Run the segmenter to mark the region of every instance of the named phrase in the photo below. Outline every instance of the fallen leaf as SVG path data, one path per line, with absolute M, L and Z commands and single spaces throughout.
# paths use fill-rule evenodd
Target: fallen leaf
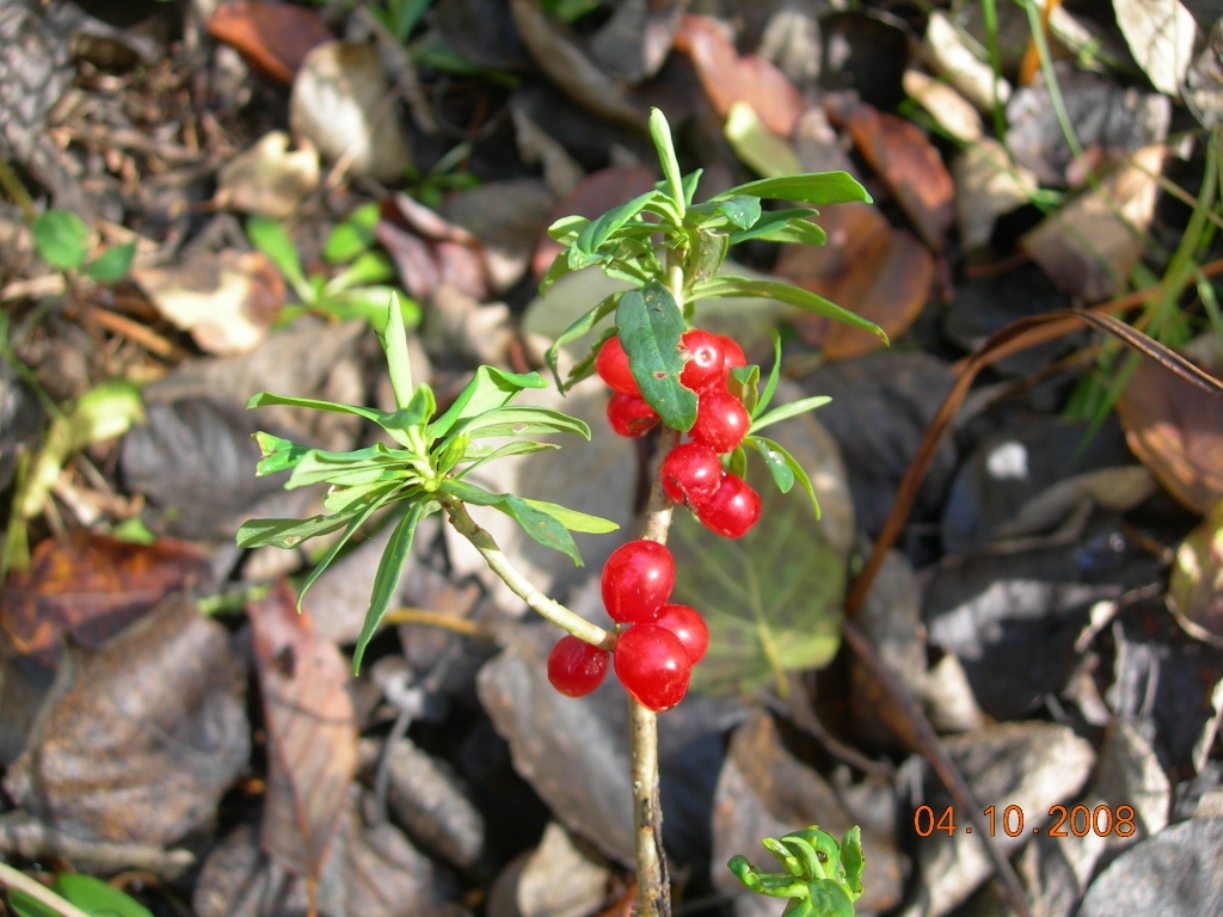
M 965 42 L 951 17 L 941 9 L 930 12 L 921 49 L 921 57 L 941 79 L 946 81 L 981 111 L 991 111 L 996 104 L 1005 105 L 1011 93 L 1010 83 L 985 62 L 981 60 Z
M 852 202 L 825 210 L 819 221 L 829 237 L 826 245 L 819 247 L 786 245 L 774 269 L 776 273 L 792 282 L 878 324 L 894 341 L 911 325 L 927 301 L 934 276 L 934 261 L 928 250 L 906 230 L 894 230 L 875 206 Z M 822 317 L 804 315 L 793 321 L 808 342 L 821 347 L 828 359 L 841 360 L 863 355 L 884 346 L 877 336 Z
M 1066 290 L 1089 301 L 1098 301 L 1110 297 L 1128 281 L 1130 272 L 1147 248 L 1146 234 L 1153 218 L 1166 147 L 1152 146 L 1140 150 L 1102 178 L 1096 186 L 1084 192 L 1047 217 L 1020 241 L 1024 250 Z
M 287 3 L 271 2 L 264 0 L 236 0 L 216 7 L 206 22 L 207 30 L 213 37 L 237 49 L 251 65 L 275 81 L 286 84 L 291 82 L 311 49 L 334 37 L 312 9 Z
M 41 542 L 33 552 L 30 570 L 11 576 L 0 596 L 0 623 L 13 646 L 19 653 L 33 655 L 46 663 L 58 658 L 66 635 L 79 644 L 95 648 L 149 612 L 170 593 L 184 591 L 207 579 L 211 570 L 205 556 L 190 544 L 163 539 L 147 546 L 81 531 Z
M 378 240 L 395 264 L 401 281 L 409 294 L 416 299 L 426 302 L 440 284 L 447 283 L 477 300 L 486 301 L 492 294 L 492 280 L 482 243 L 476 236 L 404 194 L 394 196 L 394 211 L 379 222 L 376 232 Z
M 326 161 L 346 163 L 348 172 L 355 176 L 366 176 L 389 182 L 402 177 L 412 158 L 410 140 L 398 120 L 394 94 L 388 93 L 383 66 L 376 46 L 362 43 L 326 42 L 310 50 L 294 80 L 289 109 L 290 125 L 295 136 L 309 141 Z
M 311 145 L 289 152 L 290 137 L 282 131 L 272 131 L 223 166 L 218 175 L 218 187 L 214 197 L 216 207 L 263 215 L 280 221 L 291 216 L 319 182 L 319 165 L 317 153 Z
M 983 135 L 983 126 L 981 116 L 971 103 L 952 86 L 918 70 L 910 69 L 905 71 L 903 82 L 904 88 L 909 97 L 920 104 L 953 139 L 962 143 L 969 143 L 979 140 Z
M 465 60 L 477 66 L 493 70 L 521 71 L 529 66 L 530 62 L 507 3 L 500 0 L 439 0 L 432 8 L 437 31 L 442 40 Z
M 726 119 L 724 131 L 727 140 L 740 160 L 762 177 L 780 177 L 803 172 L 802 164 L 789 141 L 771 132 L 759 119 L 749 103 L 738 101 L 732 105 Z
M 1178 97 L 1192 59 L 1196 30 L 1194 18 L 1179 0 L 1114 0 L 1113 5 L 1117 23 L 1135 60 L 1157 90 L 1171 97 Z
M 725 31 L 715 20 L 705 16 L 685 15 L 675 36 L 675 48 L 690 57 L 703 89 L 718 115 L 728 117 L 735 102 L 747 102 L 767 129 L 781 138 L 788 138 L 793 132 L 797 120 L 808 107 L 801 94 L 777 68 L 762 58 L 752 55 L 740 56 Z
M 1190 634 L 1217 642 L 1223 640 L 1223 502 L 1219 502 L 1211 511 L 1207 518 L 1188 535 L 1177 548 L 1168 588 L 1171 607 Z
M 997 218 L 1030 202 L 1038 189 L 1035 176 L 1028 170 L 1013 163 L 1003 144 L 989 137 L 980 137 L 967 144 L 952 163 L 952 176 L 956 191 L 956 213 L 962 245 L 968 250 L 985 247 L 989 243 Z
M 539 844 L 527 858 L 517 879 L 515 893 L 518 917 L 585 917 L 596 912 L 606 899 L 612 873 L 605 861 L 586 844 L 554 821 L 549 823 Z
M 950 175 L 937 151 L 920 129 L 910 122 L 858 102 L 842 115 L 856 146 L 896 199 L 924 241 L 935 250 L 941 249 L 954 218 L 954 186 Z
M 635 87 L 659 71 L 671 50 L 676 30 L 689 0 L 629 0 L 613 5 L 609 17 L 587 41 L 586 45 L 593 60 L 615 78 Z
M 297 612 L 292 594 L 283 586 L 247 607 L 253 631 L 253 645 L 268 731 L 268 785 L 261 831 L 261 846 L 291 872 L 313 879 L 319 876 L 348 799 L 349 786 L 357 768 L 357 738 L 355 714 L 347 688 L 349 677 L 347 666 L 335 645 L 315 638 L 310 617 Z
M 544 233 L 549 223 L 548 217 L 554 206 L 553 197 L 541 180 L 528 178 L 499 182 L 492 182 L 448 196 L 441 208 L 441 216 L 479 238 L 492 294 L 503 294 L 521 280 L 525 274 L 537 239 Z
M 217 253 L 194 250 L 181 263 L 164 267 L 133 268 L 132 278 L 144 289 L 159 312 L 177 327 L 189 331 L 200 348 L 213 354 L 235 354 L 249 352 L 265 338 L 269 327 L 285 300 L 285 282 L 270 260 L 260 252 L 243 252 L 227 249 Z
M 5 789 L 24 810 L 55 828 L 84 839 L 168 844 L 213 820 L 220 799 L 249 761 L 250 728 L 246 715 L 246 671 L 223 626 L 204 617 L 183 597 L 170 597 L 154 611 L 98 649 L 71 648 L 65 655 L 56 685 L 39 716 L 24 753 L 7 772 Z

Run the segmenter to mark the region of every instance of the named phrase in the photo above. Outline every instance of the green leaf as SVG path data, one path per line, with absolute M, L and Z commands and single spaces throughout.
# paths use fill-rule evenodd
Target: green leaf
M 669 125 L 663 112 L 657 108 L 651 108 L 648 121 L 649 132 L 657 153 L 669 194 L 678 213 L 682 215 L 686 209 L 687 200 L 677 157 L 675 152 Z
M 403 499 L 409 499 L 413 494 L 422 492 L 419 487 L 409 485 L 402 480 L 376 481 L 348 486 L 337 486 L 330 488 L 323 501 L 324 512 L 331 514 L 347 515 L 360 510 L 366 500 L 376 498 L 385 492 Z
M 560 433 L 576 434 L 590 440 L 590 427 L 584 422 L 554 409 L 510 406 L 493 410 L 462 422 L 456 426 L 455 431 L 469 434 L 474 439 L 498 436 L 515 436 Z
M 685 272 L 690 282 L 699 282 L 714 275 L 721 267 L 726 257 L 730 243 L 727 235 L 701 228 L 689 233 L 690 243 L 688 255 L 685 260 Z
M 113 246 L 107 249 L 86 267 L 85 272 L 91 279 L 102 284 L 111 284 L 119 282 L 127 276 L 131 268 L 136 250 L 136 242 L 130 242 Z
M 523 498 L 524 502 L 536 509 L 547 514 L 559 522 L 568 530 L 586 533 L 599 534 L 605 534 L 619 529 L 619 524 L 610 520 L 575 510 L 550 502 Z
M 411 548 L 416 528 L 420 520 L 439 507 L 433 500 L 421 500 L 411 504 L 403 517 L 395 528 L 381 558 L 376 574 L 370 602 L 354 652 L 353 663 L 354 675 L 359 674 L 361 662 L 366 648 L 377 630 L 397 591 L 404 562 Z
M 812 524 L 803 502 L 769 489 L 762 493 L 763 512 L 757 525 L 739 540 L 727 540 L 710 533 L 688 513 L 675 514 L 668 544 L 675 558 L 676 582 L 672 600 L 698 609 L 705 617 L 711 638 L 705 659 L 692 672 L 692 690 L 713 694 L 747 694 L 766 685 L 784 681 L 786 672 L 815 669 L 825 665 L 835 656 L 839 642 L 845 579 L 845 561 Z
M 353 535 L 370 517 L 376 511 L 390 500 L 396 488 L 391 486 L 371 490 L 362 495 L 362 503 L 357 512 L 351 519 L 342 534 L 319 561 L 298 590 L 296 605 L 299 614 L 302 609 L 302 602 L 308 590 L 334 560 Z
M 53 888 L 62 898 L 93 917 L 153 917 L 152 912 L 130 896 L 100 879 L 83 873 L 61 873 L 56 876 Z
M 416 393 L 413 388 L 411 366 L 407 343 L 406 330 L 396 297 L 392 297 L 386 308 L 385 327 L 379 331 L 380 342 L 386 354 L 391 381 L 395 396 L 397 407 L 401 409 L 408 407 Z
M 830 396 L 813 396 L 782 405 L 760 416 L 754 418 L 748 433 L 753 434 L 766 427 L 776 423 L 823 406 L 831 401 Z
M 291 549 L 310 538 L 333 531 L 346 524 L 347 519 L 360 510 L 354 509 L 349 512 L 329 515 L 318 515 L 304 519 L 288 518 L 264 518 L 247 520 L 239 528 L 236 539 L 237 545 L 243 549 L 270 545 L 278 548 Z
M 841 860 L 846 872 L 845 883 L 852 898 L 856 900 L 863 892 L 862 875 L 864 870 L 865 860 L 861 842 L 861 829 L 857 824 L 847 830 L 840 843 Z
M 351 265 L 326 282 L 322 291 L 324 297 L 335 297 L 355 287 L 367 287 L 374 284 L 381 284 L 393 280 L 396 276 L 395 268 L 384 254 L 377 252 L 366 252 L 359 255 Z M 385 306 L 387 300 L 384 296 L 382 301 Z
M 772 132 L 762 121 L 751 104 L 745 101 L 739 101 L 732 104 L 724 123 L 723 133 L 738 158 L 756 173 L 766 177 L 783 177 L 802 172 L 802 164 L 791 143 L 786 139 Z
M 464 476 L 484 464 L 498 459 L 515 455 L 530 454 L 541 451 L 557 450 L 561 448 L 558 444 L 528 440 L 515 440 L 494 448 L 482 447 L 478 445 L 469 446 L 465 451 L 462 461 L 471 461 L 459 472 L 459 477 Z
M 593 263 L 600 248 L 622 225 L 634 217 L 657 196 L 658 192 L 652 190 L 635 198 L 626 204 L 613 208 L 589 224 L 580 234 L 571 246 L 569 260 L 570 267 L 574 269 Z
M 7 902 L 15 917 L 61 917 L 62 911 L 51 907 L 41 902 L 28 894 L 17 889 L 9 889 L 7 893 Z
M 568 262 L 567 250 L 558 252 L 544 277 L 540 281 L 538 289 L 540 295 L 544 296 L 554 283 L 562 277 L 572 272 Z
M 88 255 L 90 232 L 83 220 L 74 212 L 61 210 L 49 210 L 38 217 L 34 222 L 32 230 L 34 243 L 40 255 L 47 264 L 57 270 L 75 270 L 83 265 Z
M 570 215 L 558 219 L 548 227 L 547 232 L 550 238 L 564 245 L 569 245 L 582 233 L 591 222 L 589 218 L 577 215 Z
M 740 230 L 749 230 L 762 216 L 760 201 L 759 197 L 748 195 L 737 195 L 727 199 L 707 202 L 688 209 L 688 219 L 695 219 L 703 225 L 717 224 L 734 226 Z
M 509 404 L 523 389 L 545 389 L 548 383 L 537 373 L 517 374 L 483 364 L 478 368 L 470 381 L 448 409 L 429 426 L 430 435 L 436 437 L 446 436 L 458 423 Z
M 513 495 L 507 494 L 493 506 L 515 519 L 528 535 L 543 546 L 559 551 L 572 559 L 576 566 L 584 565 L 575 543 L 565 526 L 552 515 Z
M 779 380 L 781 365 L 781 339 L 776 329 L 769 328 L 769 332 L 774 346 L 774 362 L 764 389 L 760 394 L 755 404 L 750 410 L 753 419 L 765 411 L 773 397 Z
M 746 436 L 744 442 L 757 450 L 765 460 L 775 482 L 783 493 L 788 493 L 796 480 L 808 497 L 812 505 L 815 518 L 820 519 L 821 511 L 814 487 L 805 469 L 786 449 L 773 440 L 753 435 Z M 778 469 L 778 460 L 791 472 L 788 476 Z
M 690 206 L 695 196 L 696 191 L 703 173 L 703 169 L 698 168 L 683 176 L 682 183 L 684 200 L 686 205 Z
M 389 426 L 390 418 L 394 417 L 376 409 L 312 399 L 281 396 L 266 392 L 260 392 L 248 399 L 246 405 L 248 409 L 265 406 L 285 405 L 332 412 L 352 414 L 374 422 L 385 429 L 401 445 L 406 446 L 410 445 L 399 426 Z
M 745 194 L 767 199 L 781 199 L 821 205 L 855 201 L 872 202 L 870 195 L 852 176 L 842 170 L 833 172 L 808 173 L 761 179 L 731 188 L 710 199 L 714 201 Z
M 336 226 L 329 235 L 324 245 L 322 256 L 327 263 L 333 265 L 343 264 L 352 260 L 368 250 L 376 242 L 376 232 L 380 217 L 380 205 L 375 202 L 370 202 L 354 209 L 345 220 Z
M 781 243 L 791 243 L 818 246 L 825 244 L 827 237 L 823 229 L 808 218 L 818 215 L 818 211 L 804 208 L 765 212 L 752 228 L 729 234 L 730 245 L 735 245 L 752 239 Z
M 387 313 L 387 303 L 393 299 L 397 301 L 404 327 L 416 327 L 421 321 L 420 306 L 394 286 L 372 285 L 348 289 L 327 296 L 325 300 L 317 303 L 314 307 L 341 321 L 360 319 L 375 328 L 385 327 Z
M 312 450 L 298 462 L 284 488 L 290 490 L 319 483 L 326 483 L 339 487 L 349 487 L 380 483 L 402 483 L 409 473 L 402 457 L 371 460 L 351 460 L 343 454 L 338 458 L 329 457 L 316 450 Z
M 752 296 L 769 298 L 796 306 L 814 314 L 820 315 L 878 335 L 885 343 L 889 341 L 884 330 L 874 323 L 834 304 L 818 295 L 786 283 L 771 281 L 760 281 L 723 274 L 711 278 L 693 289 L 693 299 L 699 299 L 730 296 Z
M 684 366 L 679 347 L 681 336 L 685 329 L 683 316 L 672 294 L 655 280 L 641 289 L 628 291 L 621 298 L 616 313 L 620 341 L 629 357 L 631 370 L 644 398 L 659 415 L 665 425 L 680 431 L 688 431 L 696 420 L 697 394 L 681 384 L 678 377 Z
M 309 285 L 305 277 L 297 251 L 292 239 L 281 224 L 269 218 L 257 215 L 250 218 L 246 225 L 246 232 L 251 244 L 268 257 L 304 300 L 310 302 L 315 298 L 309 291 Z
M 589 333 L 595 326 L 618 308 L 619 302 L 625 291 L 616 291 L 603 299 L 599 304 L 582 315 L 560 334 L 548 349 L 545 355 L 545 362 L 551 370 L 559 389 L 564 393 L 566 386 L 559 377 L 558 365 L 559 353 L 564 345 Z M 571 375 L 570 386 L 574 379 Z

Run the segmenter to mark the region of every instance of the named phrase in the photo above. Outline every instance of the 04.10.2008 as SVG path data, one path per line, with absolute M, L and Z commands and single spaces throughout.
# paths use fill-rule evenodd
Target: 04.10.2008
M 1049 808 L 1048 817 L 1054 820 L 1045 833 L 1052 837 L 1084 837 L 1092 833 L 1103 838 L 1115 833 L 1119 837 L 1131 837 L 1136 833 L 1135 812 L 1132 806 L 1125 804 L 1116 806 L 1098 805 L 1093 808 L 1083 805 L 1076 805 L 1069 809 L 1060 803 Z M 947 806 L 937 815 L 930 805 L 920 805 L 914 812 L 914 828 L 917 835 L 924 838 L 943 831 L 949 836 L 954 836 L 957 830 L 954 806 Z M 994 838 L 997 827 L 1008 837 L 1017 837 L 1025 831 L 1025 813 L 1021 806 L 1009 805 L 1000 811 L 992 805 L 983 810 L 989 836 Z M 1041 825 L 1030 828 L 1030 834 L 1041 834 Z M 961 830 L 966 834 L 974 833 L 972 826 L 964 826 Z

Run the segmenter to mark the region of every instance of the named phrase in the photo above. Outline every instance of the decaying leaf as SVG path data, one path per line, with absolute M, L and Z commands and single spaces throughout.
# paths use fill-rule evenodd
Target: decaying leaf
M 404 194 L 397 194 L 394 199 L 396 217 L 380 220 L 377 229 L 377 239 L 394 262 L 404 287 L 411 296 L 426 302 L 440 283 L 448 283 L 470 296 L 482 301 L 488 299 L 492 291 L 492 283 L 483 245 L 477 237 Z
M 1189 534 L 1177 548 L 1168 588 L 1170 604 L 1182 624 L 1191 634 L 1218 642 L 1223 640 L 1223 502 L 1219 502 L 1211 511 L 1205 520 Z
M 1142 149 L 1101 179 L 1098 185 L 1084 192 L 1047 218 L 1036 228 L 1023 237 L 1022 246 L 1064 289 L 1089 301 L 1103 300 L 1116 292 L 1126 281 L 1130 272 L 1147 247 L 1146 232 L 1153 216 L 1166 148 L 1160 144 Z
M 218 188 L 213 201 L 218 207 L 267 216 L 279 220 L 288 218 L 319 182 L 319 165 L 317 153 L 311 145 L 294 151 L 289 150 L 290 137 L 282 131 L 272 131 L 225 165 L 218 174 Z
M 990 137 L 980 137 L 967 144 L 953 162 L 952 175 L 956 190 L 956 213 L 962 244 L 969 250 L 987 245 L 997 218 L 1029 202 L 1037 190 L 1036 177 L 1021 165 L 1015 164 L 1002 144 Z
M 970 143 L 981 138 L 983 134 L 983 126 L 980 114 L 953 86 L 932 77 L 922 71 L 911 69 L 905 71 L 903 83 L 906 93 L 923 107 L 952 138 L 963 143 Z
M 278 82 L 288 85 L 300 68 L 304 59 L 312 48 L 334 37 L 311 8 L 270 0 L 238 0 L 217 6 L 207 22 L 207 29 L 212 36 L 236 48 L 252 66 Z
M 1194 17 L 1179 0 L 1114 0 L 1113 6 L 1118 24 L 1134 57 L 1153 84 L 1160 92 L 1173 97 L 1178 96 L 1191 62 L 1196 32 Z
M 188 544 L 165 539 L 148 546 L 80 531 L 40 543 L 33 553 L 31 569 L 11 577 L 0 594 L 0 623 L 16 651 L 46 659 L 57 658 L 65 635 L 84 646 L 97 647 L 154 608 L 169 593 L 183 591 L 207 578 L 210 566 L 201 551 Z
M 273 319 L 286 299 L 284 281 L 268 258 L 260 252 L 243 252 L 227 249 L 219 253 L 195 251 L 178 264 L 164 267 L 137 267 L 132 272 L 133 279 L 142 286 L 160 313 L 178 327 L 189 331 L 202 349 L 214 354 L 235 354 L 249 352 L 263 340 Z
M 263 697 L 269 744 L 268 786 L 261 833 L 261 847 L 296 875 L 316 878 L 323 867 L 331 841 L 339 825 L 357 763 L 356 721 L 352 702 L 346 690 L 349 669 L 335 645 L 315 638 L 310 617 L 297 613 L 292 595 L 284 587 L 249 605 L 256 664 Z
M 921 51 L 923 58 L 940 77 L 948 82 L 981 111 L 989 111 L 997 104 L 1006 104 L 1012 88 L 1008 81 L 996 73 L 992 67 L 975 55 L 962 38 L 950 16 L 941 10 L 935 10 L 930 14 Z
M 246 715 L 246 670 L 222 626 L 200 615 L 192 603 L 180 597 L 171 597 L 155 611 L 98 649 L 72 649 L 65 656 L 56 686 L 39 715 L 25 751 L 8 772 L 4 787 L 24 810 L 56 828 L 85 839 L 168 844 L 213 819 L 220 798 L 248 762 L 251 730 Z
M 763 177 L 780 177 L 799 173 L 803 171 L 802 165 L 792 145 L 785 139 L 773 133 L 764 125 L 748 102 L 736 101 L 731 107 L 725 122 L 724 133 L 739 159 Z

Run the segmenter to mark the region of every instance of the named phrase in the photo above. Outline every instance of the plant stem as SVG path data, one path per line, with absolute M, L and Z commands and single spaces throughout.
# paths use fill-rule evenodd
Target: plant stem
M 579 639 L 608 651 L 614 648 L 615 635 L 586 620 L 571 610 L 540 592 L 509 560 L 489 533 L 477 524 L 469 515 L 462 501 L 447 496 L 439 499 L 451 522 L 459 533 L 471 542 L 494 573 L 531 608 L 543 617 Z

